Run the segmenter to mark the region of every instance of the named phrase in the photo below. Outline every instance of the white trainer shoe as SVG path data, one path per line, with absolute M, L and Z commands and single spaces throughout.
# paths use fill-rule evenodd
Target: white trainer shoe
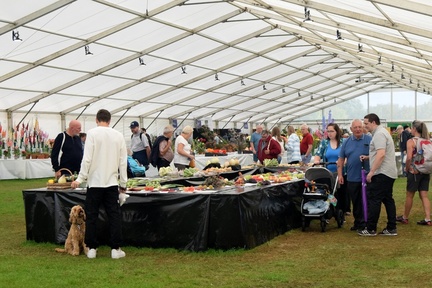
M 97 252 L 97 250 L 95 249 L 89 249 L 87 253 L 87 257 L 90 259 L 92 259 L 96 258 Z
M 119 248 L 120 249 L 112 249 L 111 254 L 112 259 L 118 259 L 126 256 L 126 253 Z

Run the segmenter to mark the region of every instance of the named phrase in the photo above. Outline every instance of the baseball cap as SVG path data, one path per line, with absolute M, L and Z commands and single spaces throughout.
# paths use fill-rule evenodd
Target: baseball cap
M 139 123 L 136 121 L 132 121 L 130 125 L 130 129 L 131 128 L 139 127 Z

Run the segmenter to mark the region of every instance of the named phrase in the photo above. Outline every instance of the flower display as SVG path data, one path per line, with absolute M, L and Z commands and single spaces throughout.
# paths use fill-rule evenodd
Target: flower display
M 0 122 L 0 150 L 2 150 L 2 153 L 0 153 L 0 158 L 3 154 L 5 158 L 10 158 L 12 153 L 16 159 L 23 155 L 23 152 L 31 153 L 32 152 L 48 152 L 51 147 L 48 137 L 48 133 L 40 129 L 38 120 L 36 117 L 34 124 L 29 121 L 26 125 L 22 123 L 6 129 L 5 129 Z

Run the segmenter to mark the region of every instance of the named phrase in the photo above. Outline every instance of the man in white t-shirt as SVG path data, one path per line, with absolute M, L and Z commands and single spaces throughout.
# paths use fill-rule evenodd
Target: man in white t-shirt
M 149 168 L 149 162 L 151 151 L 150 144 L 149 146 L 148 140 L 144 133 L 140 130 L 138 121 L 131 121 L 130 128 L 132 133 L 131 138 L 131 144 L 130 148 L 133 153 L 132 156 L 135 159 L 146 168 L 146 172 Z

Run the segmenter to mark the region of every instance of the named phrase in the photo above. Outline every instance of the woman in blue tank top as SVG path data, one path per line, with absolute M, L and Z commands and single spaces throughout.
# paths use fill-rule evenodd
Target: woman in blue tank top
M 338 125 L 334 123 L 327 124 L 327 139 L 323 139 L 320 144 L 315 154 L 314 161 L 315 164 L 318 164 L 322 162 L 337 162 L 342 143 L 342 133 Z M 325 167 L 332 172 L 337 172 L 337 164 L 329 164 Z

